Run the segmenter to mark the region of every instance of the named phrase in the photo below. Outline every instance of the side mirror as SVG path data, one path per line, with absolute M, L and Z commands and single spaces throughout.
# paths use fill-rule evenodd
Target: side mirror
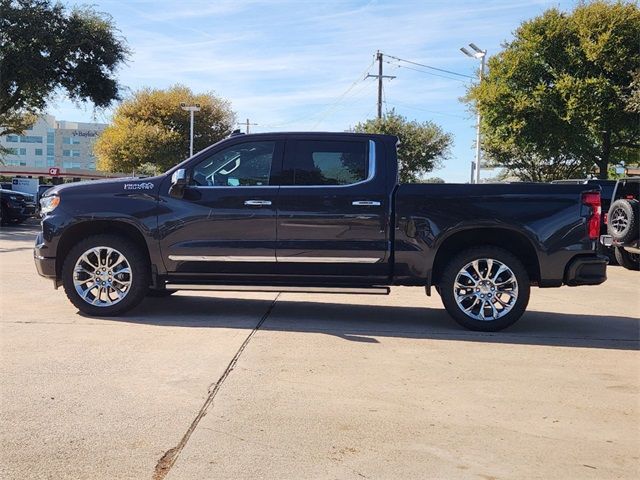
M 170 195 L 175 198 L 183 198 L 184 194 L 184 189 L 187 184 L 187 174 L 185 169 L 178 169 L 172 174 L 171 181 L 171 185 L 169 191 Z

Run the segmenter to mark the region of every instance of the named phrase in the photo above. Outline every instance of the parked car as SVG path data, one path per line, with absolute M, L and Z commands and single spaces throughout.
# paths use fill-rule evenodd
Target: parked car
M 71 303 L 88 315 L 120 315 L 137 305 L 148 293 L 167 295 L 176 290 L 250 290 L 357 293 L 388 293 L 391 285 L 422 286 L 429 296 L 435 287 L 450 315 L 465 328 L 495 332 L 516 322 L 527 308 L 531 286 L 551 287 L 601 284 L 606 278 L 606 257 L 597 254 L 600 219 L 600 192 L 588 185 L 518 184 L 399 184 L 395 136 L 347 133 L 275 133 L 232 136 L 202 151 L 159 176 L 142 179 L 133 178 L 61 185 L 49 190 L 42 199 L 42 231 L 37 238 L 34 253 L 38 273 L 53 280 L 56 288 L 62 285 Z
M 0 189 L 0 223 L 4 225 L 15 223 L 20 223 L 34 215 L 36 206 L 34 196 L 24 193 L 10 190 Z
M 613 200 L 608 211 L 607 220 L 608 233 L 601 236 L 601 244 L 614 249 L 617 262 L 624 267 L 631 270 L 640 270 L 640 214 L 639 210 L 640 200 L 640 177 L 634 177 L 617 180 L 613 195 Z

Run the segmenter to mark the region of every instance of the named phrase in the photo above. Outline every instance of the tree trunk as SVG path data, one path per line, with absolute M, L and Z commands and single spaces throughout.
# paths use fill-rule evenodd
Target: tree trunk
M 598 178 L 601 179 L 608 179 L 608 168 L 610 159 L 611 147 L 611 130 L 606 130 L 603 135 L 603 141 L 602 150 L 600 158 L 596 163 L 599 169 Z

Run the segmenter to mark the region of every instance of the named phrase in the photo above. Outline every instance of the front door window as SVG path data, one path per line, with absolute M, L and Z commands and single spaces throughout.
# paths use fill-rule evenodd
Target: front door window
M 269 186 L 274 153 L 276 141 L 264 141 L 262 142 L 249 142 L 236 145 L 215 153 L 195 166 L 192 175 L 192 182 L 197 186 L 234 187 L 261 186 Z

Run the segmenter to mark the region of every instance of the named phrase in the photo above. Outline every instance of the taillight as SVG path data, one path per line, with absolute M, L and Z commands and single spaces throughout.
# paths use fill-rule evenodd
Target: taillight
M 582 203 L 590 208 L 590 214 L 587 222 L 589 239 L 593 240 L 598 239 L 600 231 L 601 207 L 601 201 L 600 192 L 586 192 L 582 194 Z

